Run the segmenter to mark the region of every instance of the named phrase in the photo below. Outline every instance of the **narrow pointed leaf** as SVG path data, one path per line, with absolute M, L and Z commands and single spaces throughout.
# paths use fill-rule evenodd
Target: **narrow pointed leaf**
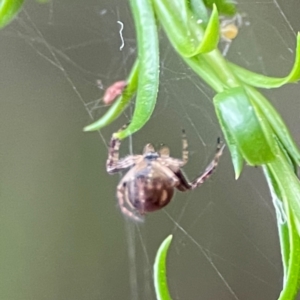
M 282 200 L 283 200 L 280 189 L 271 171 L 267 166 L 268 165 L 263 165 L 263 171 L 269 187 L 272 199 L 276 214 L 277 225 L 279 236 L 280 246 L 284 275 L 284 281 L 285 281 L 288 273 L 290 256 L 290 236 L 291 232 L 289 230 L 289 224 L 287 221 L 287 216 L 285 212 Z
M 198 48 L 191 56 L 194 56 L 201 53 L 205 53 L 209 52 L 213 50 L 217 47 L 219 40 L 219 31 L 220 33 L 219 24 L 219 18 L 217 9 L 215 5 L 213 5 L 213 8 L 209 21 L 205 30 L 203 38 Z
M 289 230 L 289 245 L 286 245 L 286 249 L 282 249 L 285 251 L 289 250 L 288 264 L 287 261 L 287 253 L 283 253 L 284 257 L 283 256 L 286 270 L 285 280 L 283 284 L 283 289 L 278 300 L 284 300 L 295 299 L 299 289 L 300 285 L 300 241 L 299 237 L 300 233 L 300 185 L 299 180 L 293 171 L 293 166 L 288 161 L 282 149 L 278 153 L 276 160 L 266 166 L 272 175 L 272 179 L 276 181 L 276 185 L 279 190 L 283 202 L 287 225 Z
M 241 67 L 231 63 L 229 64 L 232 70 L 236 75 L 241 80 L 245 83 L 254 87 L 267 88 L 267 89 L 272 88 L 277 88 L 283 86 L 284 84 L 297 82 L 300 78 L 300 33 L 298 33 L 297 38 L 297 43 L 295 61 L 292 69 L 290 73 L 286 77 L 280 78 L 271 77 L 259 74 L 245 69 Z
M 219 121 L 222 130 L 226 140 L 231 156 L 233 166 L 235 173 L 235 179 L 238 179 L 241 173 L 243 168 L 244 160 L 242 155 L 231 133 L 228 129 L 224 120 L 220 114 L 219 116 L 219 112 L 216 108 L 216 111 Z
M 137 34 L 139 67 L 138 86 L 135 108 L 131 122 L 125 130 L 115 133 L 116 138 L 123 139 L 142 128 L 149 119 L 154 109 L 156 103 L 159 80 L 159 55 L 158 40 L 156 22 L 152 5 L 150 0 L 131 0 L 130 3 L 135 23 Z
M 189 4 L 190 6 L 190 8 L 195 16 L 200 20 L 202 21 L 202 24 L 207 25 L 209 18 L 208 14 L 207 9 L 203 1 L 201 0 L 191 0 Z
M 300 154 L 299 150 L 292 137 L 287 127 L 281 117 L 272 105 L 263 95 L 253 88 L 245 85 L 245 89 L 250 96 L 253 102 L 260 110 L 268 121 L 272 128 L 274 132 L 289 154 L 289 155 L 293 160 L 295 164 L 300 165 Z
M 14 18 L 17 14 L 21 8 L 24 1 L 25 0 L 3 0 L 1 1 L 0 2 L 0 28 L 4 27 L 5 26 L 14 19 Z
M 236 7 L 232 0 L 204 0 L 205 5 L 210 8 L 212 8 L 213 5 L 216 5 L 218 10 L 221 14 L 224 14 L 232 16 L 236 14 Z
M 158 300 L 171 300 L 171 297 L 169 293 L 167 281 L 166 266 L 166 260 L 167 254 L 170 244 L 172 240 L 172 235 L 169 235 L 163 242 L 160 246 L 157 252 L 154 265 L 154 284 L 155 288 L 156 296 Z
M 137 88 L 138 80 L 138 61 L 136 61 L 133 67 L 127 80 L 127 85 L 121 96 L 118 97 L 118 98 L 108 110 L 100 119 L 93 123 L 83 128 L 84 131 L 95 131 L 100 129 L 108 125 L 120 116 L 125 109 L 136 92 Z
M 217 115 L 224 130 L 224 132 L 230 133 L 230 136 L 234 141 L 246 162 L 251 165 L 261 165 L 274 160 L 276 153 L 272 152 L 277 148 L 272 134 L 272 130 L 268 129 L 268 125 L 263 116 L 256 107 L 253 106 L 245 90 L 241 87 L 237 87 L 225 91 L 216 95 L 214 98 L 214 103 Z
M 160 22 L 163 26 L 174 48 L 184 57 L 192 57 L 198 54 L 210 52 L 216 48 L 219 40 L 219 22 L 218 13 L 216 7 L 213 7 L 213 11 L 207 24 L 206 32 L 201 24 L 198 24 L 195 17 L 187 6 L 182 4 L 182 1 L 157 0 L 153 0 L 156 14 Z
M 292 211 L 295 216 L 295 222 L 297 226 L 300 224 L 300 184 L 299 180 L 293 171 L 293 167 L 288 163 L 286 158 L 281 150 L 277 155 L 277 159 L 267 165 L 270 168 L 275 179 L 280 188 L 282 194 L 282 196 L 287 198 Z M 299 236 L 300 234 L 300 228 L 298 228 Z

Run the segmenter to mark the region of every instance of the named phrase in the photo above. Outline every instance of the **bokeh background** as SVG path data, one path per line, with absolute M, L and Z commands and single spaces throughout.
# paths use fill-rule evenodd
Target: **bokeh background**
M 168 280 L 173 299 L 223 299 L 269 300 L 277 299 L 282 283 L 282 270 L 274 209 L 261 169 L 245 167 L 240 179 L 235 181 L 228 150 L 224 154 L 216 173 L 199 189 L 189 193 L 177 193 L 175 199 L 164 210 L 148 215 L 144 224 L 136 224 L 124 218 L 118 209 L 115 190 L 121 175 L 109 176 L 105 170 L 108 142 L 113 132 L 129 120 L 132 114 L 133 105 L 114 123 L 100 132 L 83 133 L 82 128 L 107 111 L 100 100 L 104 89 L 117 80 L 125 79 L 136 56 L 135 32 L 127 1 L 65 0 L 54 0 L 46 4 L 29 1 L 25 4 L 24 9 L 12 23 L 0 32 L 0 87 L 1 91 L 0 134 L 0 300 L 38 300 L 155 299 L 152 276 L 152 268 L 156 250 L 167 235 L 174 234 L 168 258 Z M 191 179 L 204 169 L 213 156 L 217 138 L 221 134 L 212 103 L 213 92 L 182 63 L 161 31 L 160 39 L 161 57 L 161 82 L 157 107 L 152 118 L 143 129 L 122 144 L 121 156 L 141 152 L 145 143 L 150 142 L 157 146 L 164 143 L 170 146 L 173 156 L 181 158 L 181 128 L 185 128 L 189 140 L 190 162 L 184 169 Z M 227 58 L 254 71 L 275 76 L 285 76 L 293 64 L 296 32 L 300 29 L 300 1 L 267 0 L 257 1 L 239 1 L 238 9 L 244 16 L 238 37 L 230 46 Z M 299 86 L 291 85 L 279 89 L 263 92 L 281 113 L 299 145 L 300 141 L 298 126 L 300 115 Z M 123 23 L 123 49 L 119 22 Z

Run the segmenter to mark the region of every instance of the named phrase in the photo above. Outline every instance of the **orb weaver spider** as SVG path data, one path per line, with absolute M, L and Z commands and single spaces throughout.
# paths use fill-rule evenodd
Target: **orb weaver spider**
M 216 168 L 220 157 L 225 146 L 218 137 L 218 142 L 215 157 L 200 175 L 190 182 L 188 180 L 181 169 L 188 161 L 188 145 L 185 130 L 182 133 L 182 159 L 174 158 L 170 156 L 170 151 L 168 147 L 164 146 L 156 152 L 152 144 L 146 144 L 142 154 L 138 155 L 131 155 L 119 160 L 119 150 L 121 141 L 113 136 L 110 141 L 109 152 L 106 167 L 108 173 L 112 174 L 124 169 L 130 168 L 122 179 L 117 187 L 117 195 L 119 206 L 123 214 L 137 221 L 142 221 L 145 214 L 162 208 L 170 202 L 173 196 L 175 188 L 182 192 L 195 189 L 203 184 L 211 175 Z M 120 130 L 124 129 L 128 125 L 124 125 Z

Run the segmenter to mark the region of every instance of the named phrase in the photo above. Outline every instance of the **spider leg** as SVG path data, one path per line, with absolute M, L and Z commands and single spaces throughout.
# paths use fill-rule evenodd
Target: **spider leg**
M 155 152 L 155 150 L 152 144 L 148 143 L 149 144 L 146 144 L 143 150 L 143 154 L 151 152 Z
M 128 168 L 132 166 L 136 163 L 136 160 L 141 156 L 139 155 L 135 155 L 133 156 L 129 156 L 123 159 L 117 161 L 112 164 L 110 163 L 109 159 L 107 160 L 106 169 L 109 174 L 112 174 L 120 171 L 120 170 Z
M 175 170 L 176 168 L 177 171 L 177 166 L 180 167 L 184 166 L 188 161 L 188 144 L 186 134 L 184 128 L 182 131 L 182 159 L 178 159 L 170 157 L 170 151 L 168 147 L 162 144 L 162 145 L 159 151 L 160 157 L 163 159 L 158 159 L 162 165 L 169 167 L 175 174 Z M 174 169 L 173 170 L 172 165 L 176 165 L 175 169 Z
M 119 150 L 121 142 L 121 141 L 113 136 L 112 137 L 109 145 L 108 158 L 106 164 L 106 168 L 108 173 L 112 173 L 116 169 L 116 165 L 119 160 Z M 124 125 L 119 131 L 126 128 L 127 126 L 128 125 Z
M 117 190 L 117 195 L 119 206 L 121 210 L 122 213 L 132 219 L 139 222 L 143 222 L 143 220 L 142 216 L 139 216 L 134 213 L 134 212 L 138 213 L 137 212 L 128 200 L 127 202 L 124 197 L 125 189 L 122 182 L 118 185 Z M 133 210 L 131 210 L 125 205 L 127 205 Z
M 179 190 L 182 191 L 191 190 L 196 188 L 200 186 L 204 181 L 208 179 L 216 168 L 218 164 L 220 156 L 222 155 L 225 145 L 220 142 L 220 139 L 218 139 L 218 143 L 215 156 L 214 158 L 206 168 L 204 172 L 198 177 L 191 182 L 190 183 L 180 168 L 179 170 L 175 172 L 175 174 L 178 178 L 180 183 L 175 187 Z
M 175 187 L 179 190 L 183 192 L 184 191 L 186 191 L 192 189 L 192 187 L 188 180 L 186 176 L 182 171 L 180 168 L 179 170 L 175 172 L 176 177 L 179 179 L 179 184 Z
M 220 156 L 221 156 L 225 147 L 225 144 L 222 145 L 222 144 L 219 137 L 218 139 L 218 143 L 215 156 L 214 158 L 206 168 L 204 172 L 190 183 L 191 187 L 191 189 L 194 189 L 200 186 L 203 182 L 209 178 L 216 168 L 218 164 Z
M 188 153 L 189 155 L 188 148 L 188 143 L 185 131 L 183 128 L 182 133 L 182 157 L 183 165 L 185 165 L 188 161 Z
M 160 156 L 164 158 L 169 158 L 170 156 L 170 151 L 168 147 L 164 145 L 162 145 L 158 152 L 159 152 Z
M 121 141 L 113 136 L 112 137 L 109 145 L 108 158 L 106 164 L 106 169 L 109 174 L 111 174 L 119 171 L 122 169 L 127 168 L 135 164 L 135 156 L 128 157 L 121 160 L 119 160 L 119 150 L 121 142 Z M 124 129 L 129 125 L 127 124 L 119 128 L 118 132 Z

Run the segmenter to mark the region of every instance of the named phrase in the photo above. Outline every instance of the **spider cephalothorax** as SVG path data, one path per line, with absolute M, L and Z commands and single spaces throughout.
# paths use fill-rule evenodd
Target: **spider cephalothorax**
M 135 220 L 142 220 L 142 216 L 146 213 L 158 210 L 167 205 L 171 200 L 174 193 L 174 187 L 181 191 L 185 191 L 194 189 L 200 186 L 205 180 L 209 178 L 217 166 L 219 158 L 222 154 L 224 147 L 218 139 L 217 151 L 214 158 L 202 174 L 190 182 L 186 178 L 181 169 L 188 161 L 187 139 L 183 130 L 182 146 L 183 144 L 183 152 L 182 159 L 178 159 L 170 157 L 170 153 L 168 148 L 164 146 L 157 153 L 151 144 L 146 144 L 142 155 L 132 155 L 119 160 L 119 154 L 120 140 L 113 137 L 110 142 L 109 154 L 106 166 L 108 174 L 117 172 L 123 169 L 130 168 L 117 187 L 117 196 L 120 208 L 123 213 Z

